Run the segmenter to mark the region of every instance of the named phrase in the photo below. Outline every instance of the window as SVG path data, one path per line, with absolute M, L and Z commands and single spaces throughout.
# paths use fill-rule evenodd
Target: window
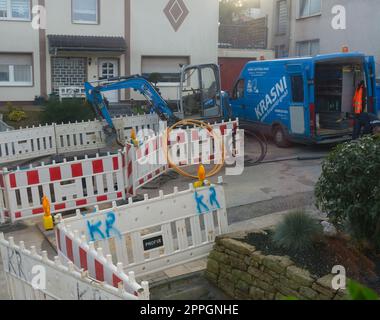
M 287 2 L 286 0 L 282 0 L 277 2 L 277 33 L 280 34 L 286 34 L 288 29 L 288 13 Z
M 303 77 L 300 75 L 294 75 L 296 76 L 291 76 L 292 94 L 292 101 L 298 103 L 303 103 L 304 101 L 304 92 Z
M 72 0 L 72 20 L 74 23 L 97 24 L 98 22 L 98 0 Z
M 233 99 L 239 99 L 244 98 L 244 95 L 245 83 L 244 79 L 240 79 L 236 84 L 233 93 Z
M 24 20 L 29 21 L 31 18 L 31 4 L 30 0 L 0 0 L 0 20 Z
M 32 55 L 24 54 L 0 54 L 0 86 L 30 86 L 33 84 L 32 67 Z
M 300 0 L 300 6 L 299 17 L 301 18 L 315 15 L 321 13 L 321 0 Z
M 275 50 L 276 58 L 284 58 L 289 56 L 288 51 L 285 45 L 278 45 L 280 46 L 275 46 Z
M 296 54 L 301 57 L 304 56 L 314 56 L 319 54 L 320 49 L 319 40 L 312 40 L 310 41 L 305 41 L 297 42 L 296 47 Z
M 180 74 L 181 66 L 189 64 L 189 57 L 151 57 L 142 57 L 142 64 L 141 68 L 143 77 L 153 82 L 164 83 L 176 83 L 176 84 L 180 82 Z

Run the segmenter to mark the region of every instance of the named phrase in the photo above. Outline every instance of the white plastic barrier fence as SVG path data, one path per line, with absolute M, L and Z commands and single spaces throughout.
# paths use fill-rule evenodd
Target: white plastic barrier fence
M 137 147 L 128 144 L 127 147 L 126 160 L 128 164 L 127 168 L 127 180 L 129 181 L 130 189 L 128 190 L 128 194 L 134 194 L 136 190 L 164 173 L 168 170 L 168 164 L 164 162 L 165 158 L 163 155 L 164 153 L 163 145 L 164 141 L 162 136 L 154 136 L 149 138 Z
M 4 174 L 1 170 L 0 172 L 0 224 L 5 223 L 6 219 L 9 218 L 8 203 L 8 201 L 6 201 L 7 197 L 5 185 Z
M 227 138 L 231 138 L 231 142 L 235 141 L 239 123 L 238 118 L 236 120 L 212 124 L 213 132 L 211 135 L 207 130 L 200 131 L 199 128 L 194 127 L 181 130 L 173 130 L 168 138 L 169 152 L 172 162 L 176 162 L 176 165 L 183 166 L 204 163 L 204 164 L 217 162 L 222 160 L 222 140 L 225 144 L 225 151 L 233 146 L 228 144 Z M 217 145 L 215 139 L 222 138 Z
M 25 159 L 29 159 L 56 154 L 57 150 L 56 146 L 55 131 L 54 125 L 49 126 L 43 126 L 10 131 L 0 132 L 0 166 L 6 163 Z
M 203 131 L 204 135 L 200 134 L 199 128 L 194 127 L 185 129 L 173 130 L 169 136 L 162 135 L 149 137 L 137 147 L 127 144 L 126 160 L 128 169 L 126 179 L 129 183 L 130 189 L 128 194 L 134 194 L 135 191 L 167 171 L 169 166 L 165 152 L 170 153 L 170 159 L 179 166 L 184 166 L 202 163 L 214 163 L 218 161 L 218 154 L 221 161 L 221 146 L 216 146 L 213 140 L 207 132 L 207 130 Z M 216 123 L 212 126 L 216 134 L 225 141 L 229 136 L 234 141 L 238 127 L 238 120 L 231 120 L 227 122 Z M 168 145 L 164 147 L 165 137 Z M 226 156 L 232 156 L 230 151 Z
M 228 225 L 224 191 L 221 178 L 219 178 L 219 184 L 197 189 L 190 185 L 188 190 L 179 192 L 176 187 L 173 194 L 165 195 L 161 190 L 158 198 L 150 199 L 146 195 L 144 201 L 133 203 L 131 198 L 128 205 L 117 207 L 115 203 L 112 209 L 94 212 L 90 215 L 83 216 L 78 212 L 77 216 L 65 219 L 58 227 L 60 231 L 64 230 L 64 226 L 70 225 L 70 229 L 79 237 L 85 237 L 95 244 L 99 251 L 109 255 L 109 259 L 114 258 L 113 263 L 122 262 L 126 271 L 133 271 L 139 276 L 144 275 L 205 257 L 211 249 L 216 236 L 228 232 Z M 74 251 L 69 252 L 65 249 L 61 249 L 61 253 L 71 261 L 79 261 L 75 256 Z M 62 235 L 57 235 L 58 239 L 62 243 Z
M 102 247 L 95 249 L 94 243 L 92 242 L 87 243 L 85 235 L 80 235 L 78 231 L 71 232 L 71 226 L 66 224 L 59 216 L 58 218 L 59 224 L 56 230 L 57 248 L 59 255 L 66 263 L 73 263 L 78 269 L 87 271 L 90 277 L 100 282 L 104 282 L 116 288 L 122 286 L 125 291 L 137 298 L 147 298 L 149 290 L 147 282 L 143 282 L 141 286 L 136 282 L 134 272 L 129 272 L 128 277 L 124 272 L 122 263 L 118 263 L 116 267 L 112 261 L 112 256 L 108 254 L 104 256 Z
M 58 154 L 81 152 L 87 150 L 94 150 L 106 147 L 106 138 L 103 130 L 104 122 L 96 120 L 93 121 L 64 124 L 55 124 L 9 131 L 4 132 L 0 132 L 0 167 L 7 163 L 11 162 L 31 159 Z M 118 117 L 113 119 L 120 140 L 123 141 L 130 136 L 130 132 L 133 127 L 137 131 L 143 129 L 151 129 L 156 133 L 158 129 L 158 116 L 154 114 L 147 114 L 148 115 Z
M 125 189 L 123 161 L 124 154 L 121 152 L 115 155 L 108 154 L 108 156 L 91 158 L 86 157 L 81 160 L 67 161 L 34 167 L 31 166 L 26 169 L 18 169 L 9 173 L 5 167 L 0 174 L 0 189 L 1 191 L 0 210 L 2 202 L 2 216 L 11 218 L 12 222 L 29 218 L 34 216 L 43 214 L 43 210 L 41 200 L 44 195 L 47 196 L 51 203 L 51 212 L 54 213 L 81 208 L 102 203 L 111 202 L 115 200 L 125 199 Z
M 55 257 L 54 261 L 49 260 L 46 251 L 42 252 L 42 256 L 38 254 L 35 247 L 31 247 L 31 250 L 27 250 L 23 241 L 17 246 L 11 236 L 7 242 L 4 238 L 4 234 L 0 233 L 0 250 L 7 284 L 9 293 L 12 299 L 17 300 L 126 300 L 149 299 L 149 289 L 147 283 L 143 283 L 145 290 L 137 297 L 125 291 L 122 285 L 115 287 L 100 281 L 96 281 L 83 270 L 75 270 L 73 263 L 68 263 L 67 266 L 63 265 L 59 257 Z
M 209 144 L 210 140 L 204 140 L 195 127 L 179 131 L 174 138 L 175 143 L 164 148 L 165 136 L 161 135 L 148 138 L 136 147 L 127 143 L 125 150 L 115 154 L 101 157 L 78 159 L 45 165 L 43 162 L 40 166 L 24 168 L 9 171 L 5 167 L 0 173 L 0 223 L 4 223 L 6 219 L 10 218 L 12 222 L 29 218 L 43 214 L 41 200 L 43 196 L 47 196 L 51 203 L 51 213 L 56 213 L 83 208 L 103 203 L 110 203 L 117 200 L 125 200 L 130 196 L 135 195 L 138 189 L 168 170 L 165 152 L 176 153 L 177 147 L 184 160 L 180 165 L 197 164 L 204 159 L 212 161 L 217 159 L 218 147 Z M 235 132 L 238 126 L 238 121 L 231 121 L 227 123 L 215 124 L 216 132 L 220 132 L 223 138 L 232 137 L 231 132 Z M 63 141 L 70 141 L 65 137 Z
M 56 135 L 57 152 L 58 154 L 79 152 L 89 150 L 101 149 L 107 146 L 106 141 L 106 136 L 103 130 L 104 123 L 99 121 L 89 121 L 87 122 L 75 123 L 55 125 Z M 145 129 L 150 129 L 154 132 L 158 132 L 158 116 L 154 114 L 148 114 L 127 117 L 129 116 L 114 118 L 113 121 L 120 141 L 125 141 L 130 135 L 132 128 L 137 132 L 142 131 Z

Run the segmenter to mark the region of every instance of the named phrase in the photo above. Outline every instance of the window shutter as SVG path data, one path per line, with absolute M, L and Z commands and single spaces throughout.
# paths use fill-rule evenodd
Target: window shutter
M 287 32 L 288 26 L 288 13 L 287 2 L 283 0 L 278 2 L 278 33 L 283 34 Z

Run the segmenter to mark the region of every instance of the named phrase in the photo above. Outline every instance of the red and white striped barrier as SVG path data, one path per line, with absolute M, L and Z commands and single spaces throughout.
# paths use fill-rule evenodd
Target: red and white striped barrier
M 0 232 L 0 251 L 4 267 L 5 277 L 11 298 L 15 300 L 139 300 L 149 300 L 149 285 L 146 281 L 141 283 L 141 287 L 136 285 L 136 289 L 140 290 L 138 295 L 129 293 L 124 290 L 123 282 L 118 283 L 118 287 L 112 286 L 104 281 L 97 281 L 84 270 L 80 270 L 70 261 L 63 265 L 60 257 L 58 255 L 53 261 L 49 259 L 46 250 L 39 254 L 33 245 L 29 251 L 22 240 L 17 246 L 12 236 L 6 241 L 4 235 Z M 35 278 L 40 277 L 39 281 Z
M 5 204 L 4 207 L 8 210 L 3 210 L 3 215 L 8 215 L 13 222 L 24 219 L 43 214 L 41 200 L 44 195 L 48 197 L 51 203 L 51 212 L 54 213 L 70 210 L 74 210 L 101 203 L 111 202 L 115 200 L 125 199 L 125 186 L 123 174 L 123 155 L 120 153 L 115 155 L 108 154 L 106 157 L 85 158 L 81 160 L 68 161 L 35 167 L 31 167 L 8 172 L 7 169 L 3 169 L 2 179 L 5 190 L 2 195 L 2 200 Z
M 133 173 L 129 176 L 133 179 L 130 182 L 133 187 L 132 194 L 139 188 L 156 178 L 168 170 L 168 166 L 165 162 L 163 143 L 163 136 L 154 136 L 149 138 L 138 146 L 129 145 L 128 147 L 131 152 L 127 154 L 127 160 L 132 165 L 130 173 Z
M 200 130 L 196 127 L 183 129 L 173 130 L 168 138 L 168 152 L 172 162 L 179 166 L 184 166 L 198 164 L 200 163 L 207 164 L 217 163 L 222 161 L 222 140 L 224 143 L 224 148 L 230 147 L 232 146 L 227 145 L 227 138 L 229 137 L 234 141 L 238 126 L 238 118 L 237 120 L 213 124 L 214 133 L 210 133 L 207 129 Z
M 118 263 L 116 267 L 112 261 L 112 256 L 108 253 L 105 257 L 101 248 L 96 249 L 93 242 L 86 243 L 86 236 L 80 236 L 78 231 L 71 232 L 70 228 L 58 215 L 57 220 L 59 223 L 56 229 L 57 248 L 58 250 L 59 256 L 68 262 L 72 262 L 80 270 L 87 271 L 90 277 L 100 282 L 105 283 L 118 289 L 122 285 L 124 290 L 138 299 L 149 299 L 149 285 L 145 282 L 140 285 L 135 280 L 134 272 L 130 272 L 127 276 L 124 272 L 122 263 Z
M 7 197 L 5 185 L 5 176 L 3 171 L 0 171 L 0 224 L 5 222 L 9 217 L 9 213 L 8 202 L 6 201 Z
M 178 149 L 181 158 L 179 162 L 181 166 L 215 161 L 219 158 L 218 153 L 220 149 L 208 139 L 198 132 L 196 128 L 189 128 L 185 130 L 173 131 L 175 143 L 171 143 L 173 136 L 166 145 L 165 135 L 149 137 L 138 146 L 127 144 L 125 149 L 117 154 L 111 154 L 101 157 L 79 159 L 46 165 L 43 163 L 38 167 L 19 168 L 13 171 L 9 171 L 5 167 L 0 173 L 0 223 L 4 223 L 9 217 L 12 222 L 29 218 L 43 214 L 41 199 L 46 195 L 50 201 L 52 214 L 56 213 L 83 208 L 104 203 L 109 203 L 116 200 L 124 200 L 136 194 L 137 190 L 169 169 L 165 152 L 177 154 Z M 223 138 L 233 136 L 238 126 L 238 120 L 214 125 Z

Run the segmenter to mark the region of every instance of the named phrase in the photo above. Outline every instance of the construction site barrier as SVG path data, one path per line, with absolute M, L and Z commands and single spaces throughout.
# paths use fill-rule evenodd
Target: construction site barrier
M 167 136 L 162 134 L 158 136 L 149 137 L 138 146 L 127 144 L 126 160 L 127 162 L 127 172 L 126 179 L 129 183 L 130 188 L 127 193 L 132 195 L 135 191 L 167 171 L 170 167 L 165 151 L 170 155 L 170 160 L 179 166 L 183 166 L 196 165 L 201 163 L 206 164 L 212 164 L 213 162 L 222 161 L 221 149 L 217 147 L 207 130 L 200 131 L 199 127 L 186 127 L 188 128 L 174 130 Z M 238 143 L 239 136 L 236 136 L 239 124 L 238 120 L 231 120 L 227 122 L 216 123 L 212 125 L 214 132 L 219 137 L 227 144 L 227 138 L 231 138 L 230 144 L 234 144 Z M 232 163 L 231 158 L 235 158 L 234 150 L 229 151 L 225 155 L 227 163 Z M 229 145 L 231 149 L 236 147 Z M 163 145 L 167 142 L 167 146 Z
M 196 189 L 191 184 L 188 190 L 178 192 L 178 188 L 174 188 L 174 193 L 166 195 L 160 190 L 159 197 L 150 200 L 146 194 L 144 201 L 134 203 L 131 198 L 127 205 L 117 207 L 115 202 L 112 209 L 97 211 L 89 215 L 81 215 L 79 211 L 76 217 L 68 218 L 61 221 L 57 228 L 57 240 L 60 253 L 68 260 L 83 268 L 78 250 L 71 242 L 66 240 L 68 229 L 73 231 L 76 239 L 82 239 L 82 246 L 93 248 L 91 252 L 100 252 L 100 256 L 107 255 L 109 261 L 124 267 L 125 271 L 134 271 L 138 276 L 142 276 L 205 257 L 211 249 L 216 236 L 228 232 L 228 225 L 224 191 L 221 177 L 218 184 Z M 112 270 L 107 277 L 104 276 L 104 272 L 99 272 L 100 279 L 106 279 L 107 283 L 111 283 Z M 84 240 L 88 239 L 88 245 Z
M 125 291 L 121 281 L 117 288 L 108 284 L 103 281 L 97 281 L 84 270 L 77 270 L 72 262 L 63 264 L 58 256 L 52 261 L 48 258 L 46 250 L 40 255 L 38 254 L 35 247 L 31 247 L 31 250 L 27 250 L 23 241 L 18 245 L 15 244 L 13 237 L 10 237 L 7 242 L 1 232 L 0 235 L 0 248 L 8 290 L 12 299 L 17 300 L 139 300 L 149 300 L 149 286 L 147 282 L 143 282 L 141 287 L 136 284 L 135 286 L 141 289 L 139 295 L 131 294 Z M 124 273 L 119 274 L 121 278 L 126 277 Z M 107 268 L 107 263 L 103 265 Z
M 41 199 L 45 196 L 50 200 L 52 214 L 79 209 L 119 200 L 125 200 L 136 194 L 137 190 L 167 171 L 169 167 L 164 154 L 166 151 L 173 154 L 179 152 L 180 158 L 184 157 L 184 161 L 180 165 L 198 164 L 201 160 L 198 150 L 202 144 L 202 138 L 197 128 L 188 128 L 184 130 L 173 131 L 175 144 L 170 143 L 166 150 L 164 146 L 166 137 L 164 135 L 152 136 L 144 140 L 137 146 L 127 143 L 125 150 L 120 150 L 117 154 L 97 155 L 93 158 L 86 156 L 82 159 L 75 158 L 71 162 L 64 159 L 61 163 L 44 164 L 11 170 L 4 168 L 0 172 L 0 224 L 9 219 L 13 222 L 31 218 L 43 214 Z M 237 130 L 238 124 L 237 120 L 213 125 L 224 136 Z M 214 160 L 219 149 L 212 145 L 210 149 L 206 148 L 207 155 L 206 160 Z M 187 141 L 191 143 L 183 144 Z
M 62 163 L 42 164 L 36 167 L 20 168 L 9 172 L 5 167 L 0 173 L 0 215 L 3 221 L 8 217 L 13 222 L 44 214 L 41 202 L 42 196 L 47 196 L 51 204 L 51 213 L 61 212 L 83 208 L 93 205 L 110 202 L 126 198 L 125 193 L 126 185 L 124 180 L 123 151 L 113 155 L 109 154 L 102 157 L 97 155 L 93 158 L 86 157 L 80 160 L 75 158 L 72 162 L 64 160 Z
M 105 123 L 95 119 L 94 121 L 80 122 L 64 124 L 55 124 L 9 131 L 0 132 L 0 167 L 7 163 L 24 160 L 31 160 L 36 158 L 60 154 L 82 152 L 82 151 L 95 150 L 107 147 L 105 134 L 103 130 Z M 144 115 L 118 117 L 113 119 L 118 136 L 120 141 L 125 141 L 130 135 L 132 129 L 139 131 L 143 129 L 149 129 L 157 133 L 159 121 L 157 114 L 146 114 Z

